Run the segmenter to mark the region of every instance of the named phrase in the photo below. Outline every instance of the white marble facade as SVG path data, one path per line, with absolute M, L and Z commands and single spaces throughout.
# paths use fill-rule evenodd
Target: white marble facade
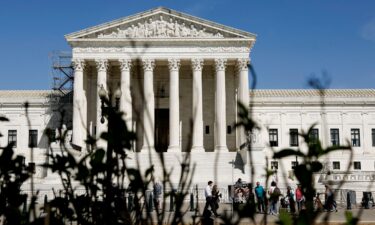
M 158 8 L 69 34 L 65 36 L 72 49 L 74 72 L 74 80 L 73 103 L 67 107 L 67 129 L 71 129 L 73 146 L 85 149 L 84 140 L 88 132 L 94 135 L 106 130 L 106 124 L 100 122 L 100 100 L 97 93 L 101 86 L 109 93 L 113 94 L 117 89 L 121 90 L 120 107 L 129 128 L 137 132 L 137 141 L 134 147 L 135 152 L 130 154 L 131 159 L 142 158 L 140 165 L 143 170 L 153 164 L 157 170 L 160 162 L 155 154 L 149 154 L 158 144 L 164 155 L 169 168 L 173 168 L 173 182 L 178 183 L 179 166 L 183 159 L 184 152 L 191 151 L 192 161 L 197 164 L 193 183 L 203 187 L 208 180 L 213 180 L 223 187 L 240 177 L 249 181 L 249 163 L 242 170 L 233 164 L 239 156 L 238 148 L 246 139 L 242 130 L 233 127 L 237 119 L 237 99 L 247 104 L 254 103 L 253 116 L 261 128 L 251 134 L 254 160 L 253 164 L 257 170 L 254 179 L 264 181 L 264 168 L 266 164 L 266 156 L 270 158 L 269 167 L 270 169 L 272 152 L 269 146 L 269 129 L 277 130 L 277 145 L 275 149 L 290 147 L 290 129 L 304 131 L 315 122 L 319 138 L 326 147 L 331 143 L 330 129 L 338 129 L 340 143 L 351 142 L 351 129 L 359 129 L 360 146 L 354 148 L 354 161 L 361 163 L 361 169 L 351 167 L 353 176 L 345 178 L 343 172 L 348 162 L 348 155 L 344 152 L 338 152 L 325 159 L 326 169 L 334 172 L 333 180 L 348 179 L 361 188 L 374 178 L 375 162 L 375 90 L 327 90 L 324 109 L 321 108 L 319 93 L 311 90 L 257 90 L 251 95 L 248 88 L 249 81 L 248 72 L 250 53 L 257 37 L 253 34 L 238 30 L 165 8 Z M 28 147 L 29 129 L 38 130 L 38 144 L 34 152 L 36 162 L 42 164 L 46 159 L 45 154 L 47 146 L 44 131 L 46 127 L 55 128 L 60 119 L 54 112 L 49 91 L 0 91 L 0 114 L 9 118 L 12 122 L 0 124 L 0 131 L 4 136 L 0 138 L 1 147 L 8 143 L 10 129 L 17 131 L 17 145 L 14 150 L 30 159 Z M 279 168 L 276 179 L 285 184 L 280 168 L 291 171 L 291 163 L 296 159 L 288 159 L 277 163 Z M 38 184 L 47 186 L 52 183 L 46 171 L 40 170 L 37 177 Z M 23 104 L 26 100 L 30 102 L 31 125 L 27 124 Z M 333 167 L 333 162 L 340 164 L 340 168 Z M 129 165 L 136 165 L 134 161 L 128 160 Z

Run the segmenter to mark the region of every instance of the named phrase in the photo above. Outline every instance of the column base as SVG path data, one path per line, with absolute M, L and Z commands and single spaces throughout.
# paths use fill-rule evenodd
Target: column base
M 140 151 L 140 152 L 144 151 L 142 152 L 149 151 L 156 152 L 156 151 L 154 146 L 143 146 Z
M 181 152 L 181 150 L 180 146 L 169 146 L 167 150 L 167 152 Z
M 228 146 L 215 146 L 214 152 L 215 150 L 215 152 L 218 151 L 229 151 L 227 147 Z
M 191 148 L 191 152 L 205 152 L 205 150 L 203 146 L 194 146 Z

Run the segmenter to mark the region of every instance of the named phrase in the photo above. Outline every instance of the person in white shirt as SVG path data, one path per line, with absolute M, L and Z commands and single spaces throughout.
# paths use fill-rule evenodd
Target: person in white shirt
M 213 201 L 212 190 L 213 183 L 212 181 L 208 181 L 208 184 L 205 189 L 204 192 L 206 198 L 206 202 L 203 213 L 207 212 L 209 205 L 211 209 L 215 216 L 219 216 L 219 215 L 216 211 L 216 207 Z

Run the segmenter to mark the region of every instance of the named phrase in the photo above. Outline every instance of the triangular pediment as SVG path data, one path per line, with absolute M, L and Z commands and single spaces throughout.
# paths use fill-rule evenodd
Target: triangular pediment
M 255 39 L 255 35 L 250 33 L 229 27 L 196 17 L 165 8 L 160 7 L 158 8 L 120 19 L 111 22 L 96 26 L 66 35 L 67 40 L 94 39 L 102 40 L 135 39 Z

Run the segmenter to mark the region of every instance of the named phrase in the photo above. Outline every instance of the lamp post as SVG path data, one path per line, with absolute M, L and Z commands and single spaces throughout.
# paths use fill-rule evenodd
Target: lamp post
M 107 108 L 104 104 L 104 103 L 107 99 L 107 92 L 104 88 L 102 84 L 101 85 L 98 93 L 100 100 L 101 98 L 101 117 L 100 122 L 103 124 L 105 122 L 104 113 L 103 115 L 104 110 L 108 110 L 108 107 L 112 107 L 110 104 L 111 102 L 112 101 L 108 100 L 108 104 Z M 115 100 L 115 106 L 113 107 L 114 109 L 117 112 L 119 110 L 120 100 L 122 93 L 120 89 L 120 87 L 119 87 L 115 90 L 114 94 Z
M 103 124 L 105 121 L 105 115 L 107 116 L 108 126 L 107 139 L 106 162 L 106 170 L 104 187 L 105 189 L 105 197 L 104 201 L 106 206 L 105 212 L 109 219 L 113 208 L 112 203 L 114 200 L 114 194 L 112 188 L 112 177 L 115 159 L 113 157 L 114 147 L 115 149 L 114 133 L 116 129 L 116 115 L 119 109 L 119 105 L 122 92 L 121 91 L 119 86 L 114 92 L 115 102 L 115 106 L 111 105 L 111 100 L 108 96 L 107 92 L 101 84 L 98 94 L 101 101 L 101 117 L 100 122 Z M 107 106 L 104 106 L 106 102 Z

